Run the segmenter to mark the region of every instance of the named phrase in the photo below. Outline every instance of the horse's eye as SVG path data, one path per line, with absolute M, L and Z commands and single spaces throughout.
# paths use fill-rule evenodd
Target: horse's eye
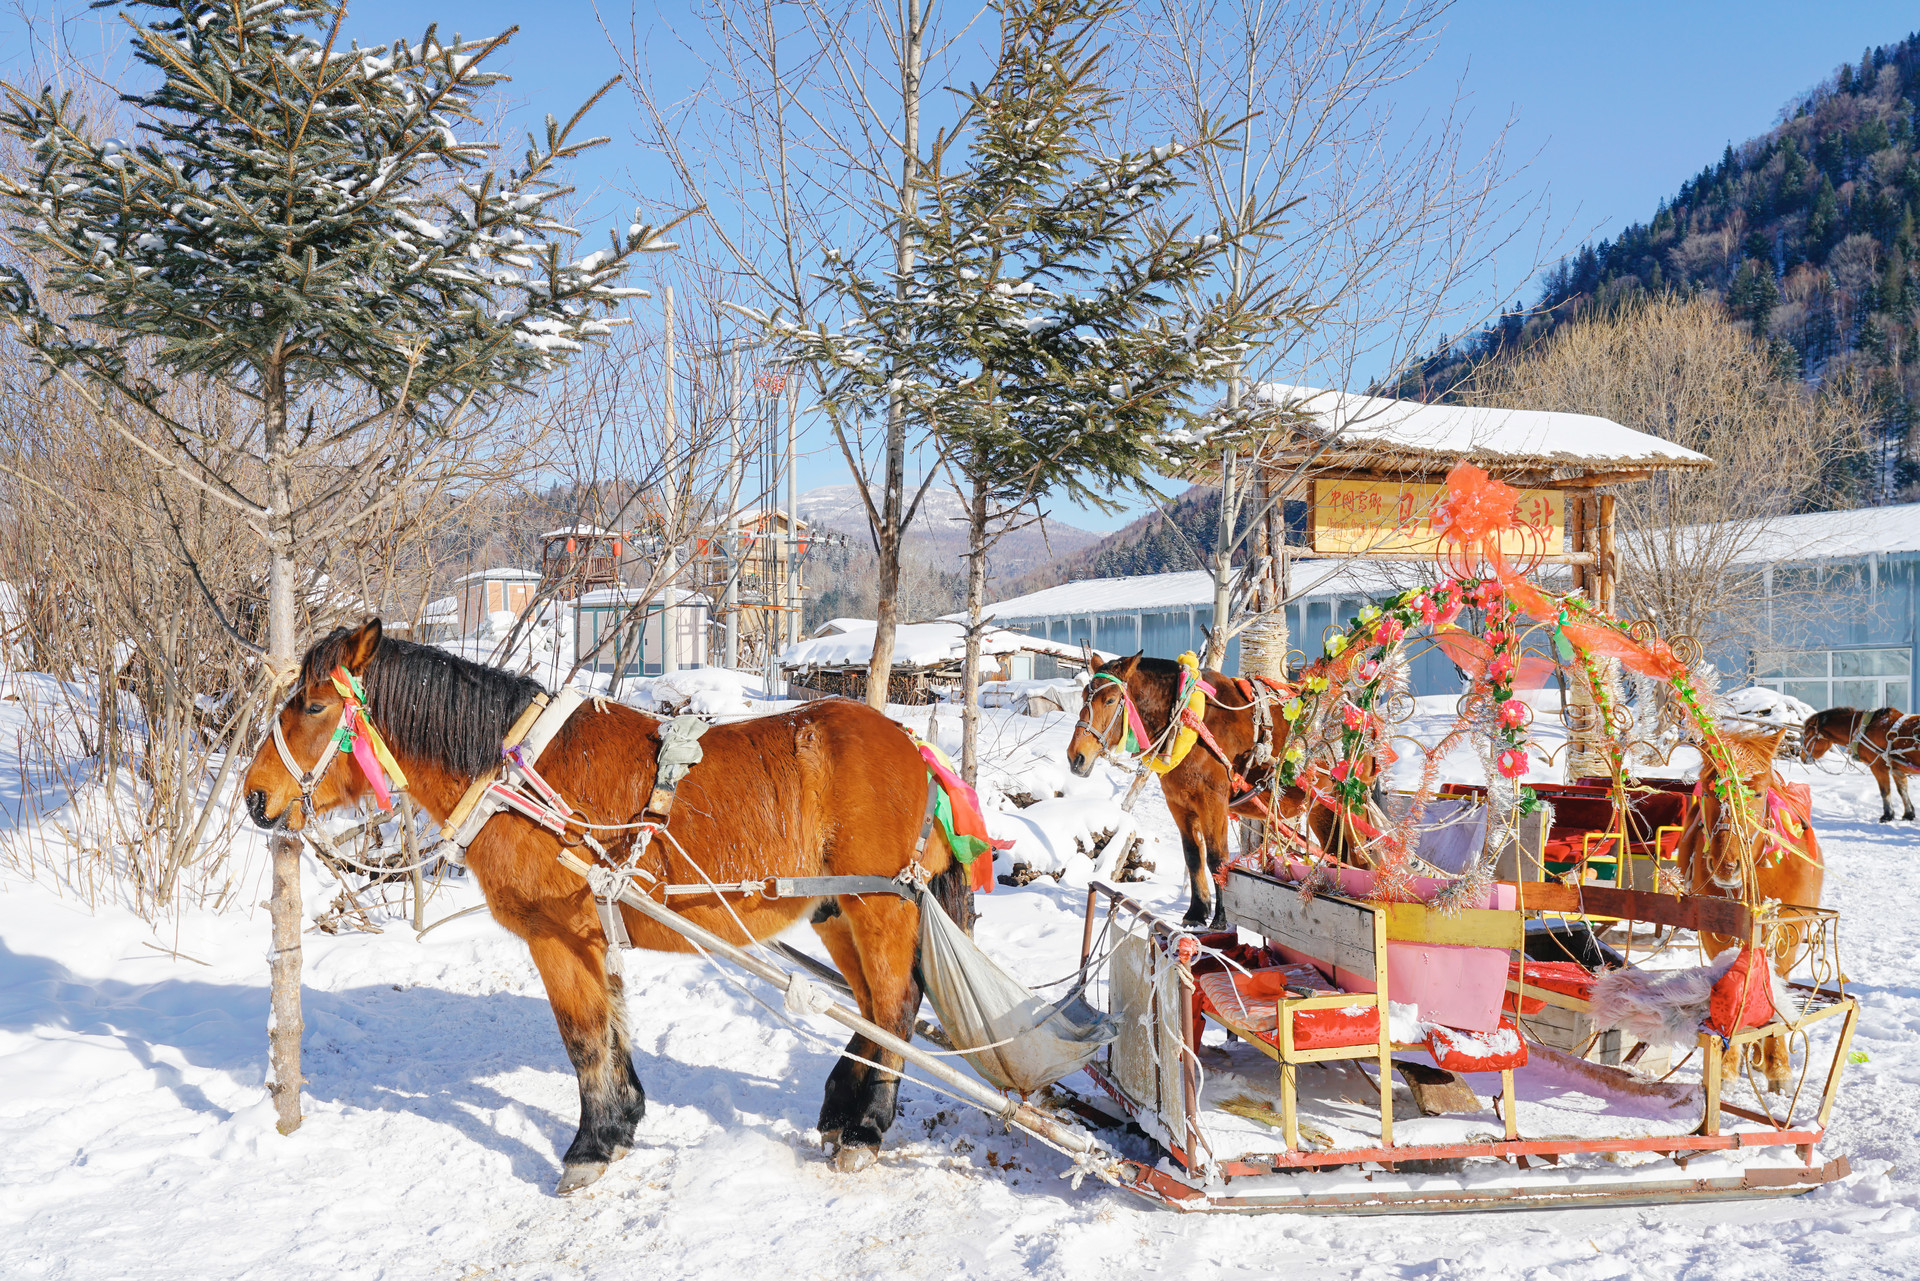
M 316 716 L 322 714 L 325 709 L 324 705 L 319 703 L 309 703 L 305 708 L 305 714 L 311 716 Z

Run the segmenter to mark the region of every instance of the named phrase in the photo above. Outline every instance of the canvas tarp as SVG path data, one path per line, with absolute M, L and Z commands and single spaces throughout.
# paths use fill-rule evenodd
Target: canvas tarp
M 929 895 L 921 895 L 920 968 L 926 994 L 954 1046 L 985 1080 L 1004 1090 L 1013 1090 L 1025 1097 L 1081 1068 L 1117 1035 L 1117 1023 L 1089 1006 L 1078 986 L 1058 1001 L 1048 1001 L 1027 989 L 978 948 Z

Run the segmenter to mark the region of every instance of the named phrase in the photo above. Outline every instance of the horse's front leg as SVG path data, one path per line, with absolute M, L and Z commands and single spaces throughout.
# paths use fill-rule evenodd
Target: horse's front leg
M 1904 810 L 1903 817 L 1904 821 L 1914 821 L 1916 817 L 1915 806 L 1908 792 L 1909 776 L 1905 771 L 1893 771 L 1892 776 L 1894 785 L 1898 792 Z
M 848 983 L 864 1017 L 903 1040 L 911 1040 L 922 995 L 915 968 L 918 939 L 917 909 L 890 895 L 839 899 L 836 914 L 816 914 L 814 927 Z M 824 1142 L 833 1149 L 835 1166 L 843 1172 L 856 1172 L 874 1164 L 885 1135 L 897 1116 L 900 1056 L 883 1050 L 863 1035 L 855 1034 L 828 1079 L 818 1126 Z
M 581 1103 L 579 1128 L 563 1159 L 565 1171 L 555 1191 L 564 1195 L 594 1182 L 630 1147 L 635 1128 L 645 1113 L 645 1094 L 631 1060 L 625 1025 L 624 994 L 621 980 L 607 973 L 604 947 L 596 940 L 555 932 L 537 934 L 528 940 L 533 961 L 541 974 L 561 1036 L 577 1074 Z

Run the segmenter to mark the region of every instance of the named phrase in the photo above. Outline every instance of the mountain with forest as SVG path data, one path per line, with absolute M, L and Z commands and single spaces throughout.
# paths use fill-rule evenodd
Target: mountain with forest
M 1468 340 L 1437 350 L 1395 388 L 1396 394 L 1424 400 L 1445 399 L 1475 364 L 1525 349 L 1587 308 L 1621 305 L 1637 295 L 1673 291 L 1714 295 L 1773 350 L 1781 365 L 1814 384 L 1854 378 L 1872 403 L 1880 463 L 1862 482 L 1861 503 L 1909 501 L 1920 496 L 1920 115 L 1920 33 L 1874 49 L 1785 106 L 1771 131 L 1726 150 L 1681 186 L 1651 217 L 1570 256 L 1546 274 L 1537 304 L 1513 311 Z

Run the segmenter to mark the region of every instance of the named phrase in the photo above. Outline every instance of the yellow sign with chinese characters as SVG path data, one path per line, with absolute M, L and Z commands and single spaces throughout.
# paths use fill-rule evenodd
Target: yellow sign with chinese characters
M 1316 552 L 1364 555 L 1378 553 L 1432 553 L 1441 542 L 1434 523 L 1435 509 L 1446 489 L 1440 484 L 1350 479 L 1315 480 L 1312 516 L 1313 547 Z M 1561 491 L 1524 490 L 1519 493 L 1515 525 L 1501 534 L 1501 550 L 1511 558 L 1563 551 L 1565 536 L 1565 504 Z

